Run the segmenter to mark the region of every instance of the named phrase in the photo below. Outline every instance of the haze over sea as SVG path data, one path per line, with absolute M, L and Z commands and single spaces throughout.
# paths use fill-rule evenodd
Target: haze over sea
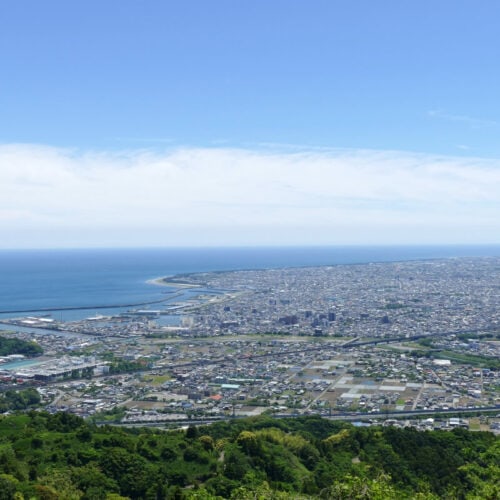
M 478 256 L 500 256 L 500 245 L 486 246 L 385 246 L 299 247 L 210 248 L 128 249 L 14 250 L 0 251 L 0 317 L 22 316 L 28 314 L 1 313 L 5 311 L 52 309 L 57 319 L 74 319 L 92 316 L 96 312 L 106 314 L 119 312 L 120 308 L 77 311 L 57 311 L 58 308 L 112 306 L 145 302 L 165 299 L 170 289 L 147 283 L 153 278 L 193 272 L 334 265 Z

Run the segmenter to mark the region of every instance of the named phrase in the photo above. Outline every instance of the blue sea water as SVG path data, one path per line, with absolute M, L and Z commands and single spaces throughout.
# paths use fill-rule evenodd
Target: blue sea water
M 433 246 L 351 247 L 336 247 L 198 248 L 140 249 L 4 250 L 0 251 L 0 317 L 20 316 L 6 311 L 52 309 L 57 319 L 70 319 L 67 312 L 57 312 L 57 308 L 108 306 L 112 307 L 122 304 L 132 304 L 165 299 L 172 290 L 146 282 L 156 277 L 205 271 L 214 271 L 331 265 L 447 258 L 466 256 L 500 256 L 500 246 Z M 87 310 L 72 314 L 74 318 L 91 316 L 95 313 Z M 106 315 L 108 310 L 95 311 Z

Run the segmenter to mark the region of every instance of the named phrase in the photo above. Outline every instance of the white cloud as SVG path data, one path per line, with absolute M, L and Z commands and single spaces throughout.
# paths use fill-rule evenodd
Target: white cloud
M 440 157 L 402 152 L 351 150 L 305 150 L 205 148 L 186 148 L 160 153 L 143 150 L 112 152 L 82 152 L 42 146 L 16 144 L 0 146 L 0 230 L 3 236 L 0 246 L 66 246 L 208 244 L 286 244 L 500 242 L 500 161 L 471 158 Z

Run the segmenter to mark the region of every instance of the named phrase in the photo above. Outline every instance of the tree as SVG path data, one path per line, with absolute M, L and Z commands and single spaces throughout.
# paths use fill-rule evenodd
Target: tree
M 374 479 L 366 479 L 359 477 L 355 477 L 351 475 L 347 475 L 342 482 L 336 481 L 331 487 L 323 489 L 320 493 L 320 498 L 331 500 L 399 500 L 401 497 L 401 493 L 396 491 L 390 483 L 390 477 L 386 475 L 381 475 Z
M 79 500 L 83 494 L 72 481 L 70 473 L 68 470 L 59 469 L 47 472 L 44 476 L 40 477 L 38 481 L 38 490 L 41 497 L 49 499 L 54 498 L 68 500 Z M 57 496 L 52 497 L 53 493 Z
M 14 500 L 15 496 L 19 482 L 14 476 L 7 474 L 0 474 L 0 500 Z

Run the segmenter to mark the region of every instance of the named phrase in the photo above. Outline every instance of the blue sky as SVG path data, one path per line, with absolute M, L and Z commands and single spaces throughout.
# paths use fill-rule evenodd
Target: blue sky
M 5 236 L 1 246 L 80 246 L 121 245 L 248 244 L 439 243 L 500 243 L 499 181 L 500 147 L 500 58 L 499 3 L 495 1 L 310 0 L 194 1 L 24 1 L 0 5 L 0 195 L 0 228 Z M 311 163 L 316 175 L 345 186 L 327 193 L 307 182 Z M 262 201 L 248 184 L 247 160 L 257 163 L 255 189 L 269 197 Z M 173 205 L 147 195 L 158 188 L 159 178 Z M 203 191 L 217 175 L 222 176 L 215 199 Z M 72 190 L 66 204 L 52 200 L 64 198 L 65 178 Z M 196 182 L 200 183 L 198 198 L 185 195 Z M 169 222 L 170 211 L 186 214 L 177 223 Z M 417 194 L 403 184 L 424 182 Z M 140 197 L 132 195 L 136 184 L 144 184 Z M 466 207 L 461 222 L 452 216 Z M 129 183 L 116 180 L 126 171 Z M 114 179 L 122 192 L 113 192 Z M 90 199 L 95 211 L 82 203 Z M 169 168 L 185 172 L 175 176 Z M 128 211 L 126 202 L 136 197 Z M 384 189 L 376 180 L 385 179 Z

